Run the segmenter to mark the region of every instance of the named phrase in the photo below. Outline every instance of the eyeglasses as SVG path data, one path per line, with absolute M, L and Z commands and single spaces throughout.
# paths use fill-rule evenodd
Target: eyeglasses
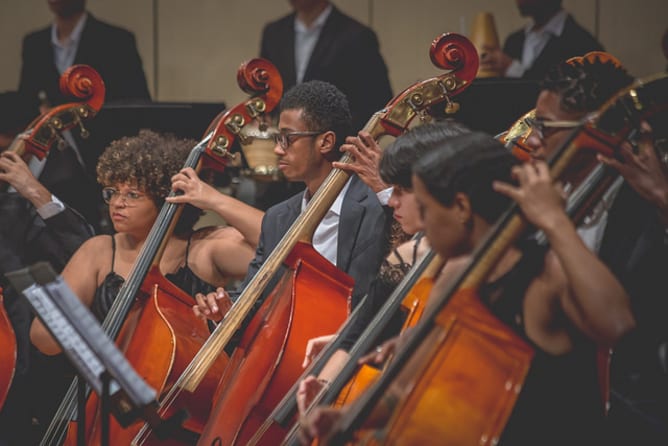
M 102 191 L 102 196 L 105 203 L 110 204 L 114 199 L 121 198 L 124 202 L 126 206 L 131 207 L 137 206 L 137 202 L 138 202 L 146 197 L 146 195 L 136 191 L 131 190 L 123 194 L 115 188 L 111 187 L 105 187 Z
M 274 134 L 274 140 L 281 148 L 285 150 L 293 143 L 296 138 L 304 136 L 308 136 L 313 137 L 325 133 L 320 131 L 297 131 L 293 132 L 280 130 L 282 131 Z
M 572 129 L 582 124 L 578 121 L 556 120 L 552 121 L 539 118 L 533 118 L 529 117 L 525 119 L 526 126 L 527 125 L 536 132 L 538 137 L 543 141 L 559 131 L 567 129 Z

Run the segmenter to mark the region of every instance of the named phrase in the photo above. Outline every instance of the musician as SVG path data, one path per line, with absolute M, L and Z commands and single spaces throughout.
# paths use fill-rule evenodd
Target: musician
M 609 192 L 591 223 L 578 229 L 585 241 L 601 258 L 622 282 L 630 296 L 637 327 L 617 345 L 613 353 L 611 367 L 611 404 L 609 415 L 610 441 L 620 444 L 636 443 L 661 444 L 668 440 L 668 365 L 665 353 L 668 343 L 668 332 L 664 316 L 668 311 L 665 291 L 668 285 L 663 267 L 668 259 L 668 246 L 664 230 L 668 226 L 666 194 L 665 164 L 657 153 L 657 139 L 666 139 L 659 132 L 645 126 L 634 146 L 621 146 L 622 161 L 598 156 L 599 160 L 617 169 L 626 181 Z M 533 132 L 526 141 L 538 158 L 548 158 L 570 133 L 564 124 L 575 123 L 589 112 L 596 110 L 618 91 L 632 82 L 632 77 L 619 65 L 602 57 L 586 57 L 581 60 L 561 64 L 553 69 L 545 79 L 536 104 L 536 119 Z
M 305 183 L 306 190 L 268 209 L 263 219 L 259 245 L 254 258 L 248 267 L 248 273 L 242 285 L 230 294 L 234 301 L 261 267 L 264 261 L 307 205 L 309 200 L 316 192 L 332 169 L 332 162 L 341 157 L 340 147 L 351 130 L 351 119 L 346 97 L 334 85 L 321 81 L 308 81 L 295 86 L 285 93 L 280 104 L 279 132 L 276 138 L 275 153 L 279 156 L 278 166 L 289 181 L 301 181 Z M 352 298 L 353 308 L 365 294 L 387 250 L 387 234 L 389 226 L 385 210 L 375 193 L 355 175 L 352 175 L 327 213 L 316 229 L 313 238 L 313 247 L 330 262 L 353 277 L 355 281 Z M 216 302 L 228 295 L 223 288 L 214 293 L 197 295 L 198 305 L 192 308 L 199 317 L 220 320 L 224 314 Z M 281 272 L 274 276 L 265 289 L 264 296 L 273 289 Z
M 340 349 L 335 352 L 317 377 L 309 376 L 300 383 L 297 398 L 299 409 L 303 413 L 314 397 L 326 383 L 331 382 L 349 359 L 348 352 L 365 329 L 371 322 L 389 296 L 415 262 L 429 249 L 429 245 L 422 235 L 423 226 L 415 199 L 411 182 L 411 169 L 414 162 L 440 142 L 470 131 L 462 125 L 452 120 L 419 126 L 399 137 L 381 153 L 378 145 L 362 133 L 356 138 L 347 137 L 347 143 L 341 149 L 356 156 L 355 162 L 347 164 L 337 163 L 335 164 L 357 172 L 370 187 L 390 184 L 392 192 L 388 204 L 394 211 L 394 216 L 404 233 L 414 236 L 411 240 L 399 243 L 384 260 L 376 277 L 371 284 L 363 311 L 354 321 L 354 326 L 343 341 Z M 308 342 L 303 365 L 305 367 L 334 336 L 324 336 L 313 339 Z M 398 312 L 389 323 L 378 343 L 397 335 L 403 324 L 403 317 Z M 380 161 L 374 163 L 374 158 L 364 156 L 368 151 L 380 155 Z
M 171 179 L 178 171 L 197 142 L 143 130 L 137 136 L 125 137 L 111 143 L 101 156 L 97 166 L 98 182 L 103 185 L 103 198 L 109 205 L 109 212 L 116 234 L 93 237 L 82 245 L 65 267 L 62 274 L 70 287 L 100 320 L 104 318 L 124 281 L 130 275 L 132 266 L 157 218 L 159 210 L 172 187 Z M 251 207 L 239 205 L 233 208 L 235 212 L 242 212 L 249 221 L 255 221 L 255 229 L 247 231 L 248 226 L 240 226 L 239 230 L 232 227 L 207 227 L 193 231 L 193 225 L 201 214 L 200 210 L 190 206 L 186 206 L 172 236 L 167 242 L 160 264 L 160 270 L 169 279 L 191 295 L 200 290 L 225 285 L 230 279 L 243 277 L 254 250 L 254 241 L 257 236 L 261 213 Z M 46 354 L 57 354 L 61 349 L 38 319 L 31 326 L 31 339 L 36 347 Z M 174 187 L 188 191 L 203 186 L 191 170 L 184 170 L 174 177 Z
M 487 48 L 481 61 L 482 68 L 495 72 L 502 73 L 505 77 L 529 79 L 538 81 L 543 79 L 549 68 L 570 58 L 594 51 L 603 51 L 602 45 L 568 13 L 562 7 L 562 0 L 516 0 L 517 6 L 521 15 L 531 18 L 531 22 L 523 28 L 510 34 L 504 44 L 503 50 L 496 48 Z
M 642 134 L 636 153 L 628 147 L 623 148 L 623 161 L 601 157 L 602 161 L 618 170 L 629 186 L 621 189 L 609 212 L 609 218 L 600 253 L 624 284 L 632 298 L 633 311 L 638 323 L 637 329 L 624 338 L 614 350 L 611 365 L 611 405 L 609 415 L 610 444 L 619 445 L 635 442 L 639 444 L 665 444 L 668 440 L 668 329 L 665 316 L 668 312 L 668 303 L 665 298 L 668 285 L 665 276 L 665 266 L 668 262 L 668 173 L 665 160 L 665 135 L 660 143 L 655 133 L 648 131 Z M 656 153 L 663 143 L 662 156 Z
M 0 444 L 7 440 L 11 444 L 21 444 L 29 441 L 32 417 L 39 418 L 45 404 L 34 405 L 37 396 L 45 400 L 58 393 L 53 379 L 48 387 L 41 386 L 46 377 L 52 377 L 63 369 L 60 360 L 50 360 L 31 349 L 29 337 L 30 324 L 33 317 L 29 304 L 5 279 L 4 274 L 30 265 L 39 261 L 48 261 L 59 272 L 83 242 L 93 236 L 93 231 L 83 217 L 71 208 L 65 205 L 33 176 L 25 162 L 15 152 L 2 152 L 0 156 L 0 180 L 10 185 L 15 191 L 0 193 L 0 205 L 3 225 L 0 229 L 0 285 L 3 289 L 5 306 L 14 330 L 17 346 L 17 359 L 12 386 L 0 416 Z
M 517 201 L 529 223 L 544 231 L 552 248 L 547 251 L 524 243 L 510 247 L 479 291 L 481 299 L 498 318 L 514 330 L 534 348 L 536 353 L 518 400 L 500 440 L 500 444 L 597 444 L 602 423 L 603 409 L 597 383 L 595 356 L 597 346 L 611 346 L 633 327 L 634 323 L 627 294 L 612 274 L 581 241 L 563 207 L 562 193 L 554 184 L 546 164 L 541 161 L 522 165 L 497 141 L 483 134 L 473 133 L 449 140 L 421 158 L 413 168 L 413 187 L 422 214 L 426 235 L 431 245 L 447 262 L 431 294 L 436 297 L 465 264 L 472 251 L 484 238 L 493 223 L 509 205 L 503 194 Z M 314 412 L 305 423 L 305 434 L 321 436 L 337 415 L 330 408 Z

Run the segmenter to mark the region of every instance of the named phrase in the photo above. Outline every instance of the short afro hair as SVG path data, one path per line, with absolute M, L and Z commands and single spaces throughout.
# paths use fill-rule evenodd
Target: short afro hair
M 313 80 L 294 86 L 285 93 L 280 102 L 280 111 L 289 110 L 302 110 L 303 119 L 309 131 L 316 131 L 320 132 L 333 131 L 336 136 L 335 152 L 337 160 L 341 154 L 339 149 L 346 137 L 352 133 L 352 119 L 347 98 L 338 88 L 328 82 Z
M 162 206 L 171 189 L 171 178 L 182 169 L 190 152 L 197 142 L 191 139 L 179 138 L 172 134 L 160 134 L 152 130 L 142 129 L 137 136 L 123 137 L 112 142 L 104 151 L 98 160 L 97 169 L 97 181 L 104 186 L 113 186 L 119 184 L 130 184 L 140 189 L 149 196 L 158 208 Z M 186 205 L 175 230 L 176 235 L 189 231 L 202 214 L 202 211 L 190 205 Z

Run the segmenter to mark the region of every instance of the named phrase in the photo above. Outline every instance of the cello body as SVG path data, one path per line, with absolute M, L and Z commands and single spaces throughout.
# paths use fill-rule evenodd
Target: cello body
M 161 393 L 169 389 L 209 335 L 208 326 L 191 312 L 194 299 L 163 277 L 156 268 L 152 268 L 146 278 L 142 292 L 144 296 L 135 301 L 117 338 L 117 344 L 133 367 L 146 382 Z M 218 381 L 216 377 L 223 374 L 227 363 L 227 357 L 221 354 L 214 365 L 213 374 L 207 376 L 195 393 L 181 393 L 177 407 L 187 409 L 189 416 L 182 425 L 186 437 L 195 438 L 202 430 L 211 407 L 211 394 L 215 391 Z M 88 399 L 86 407 L 86 445 L 101 445 L 101 424 L 98 395 L 93 393 Z M 143 425 L 139 420 L 127 427 L 121 426 L 113 417 L 110 421 L 110 436 L 116 444 L 129 444 Z M 65 444 L 76 446 L 76 423 L 71 423 Z M 172 444 L 168 440 L 159 444 Z
M 374 441 L 384 444 L 433 444 L 436 438 L 439 444 L 458 445 L 493 445 L 497 443 L 521 389 L 533 356 L 533 349 L 509 328 L 492 315 L 472 291 L 462 290 L 457 293 L 438 316 L 435 327 L 415 353 L 414 357 L 404 368 L 390 390 L 400 392 L 402 404 L 387 424 L 387 429 L 373 433 Z
M 413 326 L 418 322 L 424 311 L 430 293 L 434 284 L 434 277 L 422 277 L 404 298 L 401 305 L 401 311 L 405 313 L 406 317 L 401 332 Z M 365 364 L 363 364 L 358 371 L 350 380 L 346 386 L 339 394 L 333 407 L 341 407 L 352 402 L 368 388 L 378 377 L 382 371 L 375 367 Z
M 230 359 L 230 368 L 234 374 L 225 378 L 216 398 L 218 402 L 197 445 L 230 444 L 245 445 L 287 391 L 302 373 L 301 360 L 309 339 L 336 331 L 347 316 L 353 285 L 352 279 L 321 256 L 308 244 L 301 242 L 296 245 L 285 262 L 289 269 L 265 301 L 244 332 L 243 338 Z M 269 444 L 277 444 L 284 435 L 284 431 L 278 428 L 267 432 L 264 439 Z
M 2 348 L 0 348 L 0 409 L 3 407 L 15 373 L 17 353 L 17 348 L 15 334 L 4 305 L 4 298 L 2 292 L 2 288 L 0 288 L 0 338 L 2 341 Z

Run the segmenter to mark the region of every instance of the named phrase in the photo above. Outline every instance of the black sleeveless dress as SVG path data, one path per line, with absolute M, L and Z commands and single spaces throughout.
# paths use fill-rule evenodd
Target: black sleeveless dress
M 527 288 L 535 276 L 542 270 L 546 248 L 526 240 L 521 247 L 524 254 L 513 268 L 496 281 L 485 284 L 480 291 L 481 298 L 498 318 L 510 327 L 536 350 L 523 388 L 500 440 L 499 445 L 570 445 L 596 445 L 602 442 L 602 426 L 604 419 L 604 410 L 598 383 L 596 360 L 596 345 L 584 337 L 578 339 L 573 350 L 563 355 L 553 355 L 542 350 L 527 337 L 524 325 L 523 304 Z
M 115 250 L 115 240 L 112 235 L 112 261 L 111 270 L 107 275 L 100 286 L 96 290 L 92 305 L 91 310 L 98 320 L 102 321 L 110 309 L 124 282 L 124 278 L 114 272 Z M 172 274 L 166 274 L 165 277 L 191 296 L 200 293 L 206 294 L 212 291 L 215 291 L 216 287 L 197 277 L 189 267 L 188 262 L 188 256 L 192 234 L 187 243 L 185 258 L 185 264 L 176 272 Z M 195 301 L 193 297 L 193 305 Z

